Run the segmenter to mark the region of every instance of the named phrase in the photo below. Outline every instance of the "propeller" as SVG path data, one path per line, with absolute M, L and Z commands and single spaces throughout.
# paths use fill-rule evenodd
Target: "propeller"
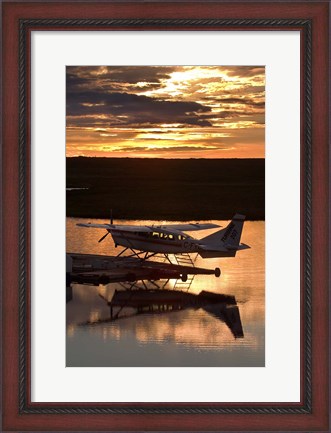
M 98 242 L 100 243 L 101 242 L 109 235 L 110 231 L 106 231 L 108 232 L 100 238 Z M 110 225 L 113 225 L 113 213 L 111 208 L 110 211 Z
M 108 230 L 107 233 L 101 237 L 98 241 L 99 243 L 103 241 L 109 234 Z

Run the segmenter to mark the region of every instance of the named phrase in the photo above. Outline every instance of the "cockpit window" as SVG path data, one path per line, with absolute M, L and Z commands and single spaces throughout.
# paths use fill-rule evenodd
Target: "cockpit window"
M 153 238 L 156 239 L 168 240 L 175 241 L 173 240 L 178 240 L 178 236 L 170 233 L 169 234 L 167 233 L 161 232 L 157 232 L 153 231 L 155 232 L 149 232 L 148 235 Z M 144 234 L 145 236 L 145 233 Z

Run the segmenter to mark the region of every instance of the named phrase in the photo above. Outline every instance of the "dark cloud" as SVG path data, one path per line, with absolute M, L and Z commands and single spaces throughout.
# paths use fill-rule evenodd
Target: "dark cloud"
M 164 79 L 170 78 L 170 74 L 178 68 L 171 66 L 116 66 L 82 67 L 67 67 L 67 74 L 70 74 L 87 78 L 97 78 L 108 79 L 115 82 L 120 82 L 133 84 L 139 82 L 158 82 Z
M 140 134 L 167 134 L 172 132 L 172 129 L 167 129 L 167 130 L 165 129 L 161 131 L 162 130 L 156 130 L 150 129 L 147 131 L 139 131 Z
M 153 152 L 157 153 L 170 152 L 185 152 L 189 151 L 190 152 L 194 151 L 225 150 L 227 149 L 227 147 L 209 146 L 203 146 L 199 147 L 195 146 L 185 146 L 163 147 L 152 148 L 145 146 L 147 147 L 118 147 L 114 148 L 110 146 L 105 146 L 101 149 L 108 151 L 116 152 L 129 152 L 127 153 L 136 152 L 149 152 L 147 153 Z
M 170 75 L 176 68 L 172 66 L 157 67 L 135 66 L 130 66 L 76 67 L 69 66 L 67 69 L 67 92 L 78 92 L 85 88 L 89 88 L 91 90 L 101 88 L 108 91 L 118 91 L 124 88 L 139 92 L 149 90 L 154 90 L 163 87 L 162 80 L 170 79 Z
M 92 92 L 86 91 L 78 93 L 67 93 L 67 116 L 92 116 L 96 117 L 101 115 L 110 116 L 114 116 L 113 120 L 109 119 L 110 125 L 125 125 L 129 126 L 136 125 L 158 125 L 162 123 L 205 126 L 211 126 L 210 122 L 200 117 L 199 115 L 210 111 L 210 108 L 195 102 L 175 101 L 162 100 L 145 96 L 125 93 L 107 93 L 95 91 Z
M 265 74 L 265 67 L 263 66 L 234 66 L 232 67 L 225 67 L 228 76 L 237 77 L 249 77 L 260 76 Z
M 249 98 L 237 98 L 231 97 L 233 98 L 215 98 L 215 100 L 225 104 L 240 104 L 254 106 L 264 106 L 264 100 L 262 103 L 260 102 L 255 101 Z
M 207 96 L 202 99 L 205 101 L 207 101 L 215 103 L 216 102 L 220 103 L 220 107 L 222 107 L 222 104 L 226 105 L 231 104 L 240 105 L 244 105 L 254 107 L 260 107 L 264 108 L 265 104 L 264 99 L 262 101 L 258 100 L 256 102 L 253 98 L 249 97 L 227 97 Z M 258 98 L 261 98 L 260 94 Z

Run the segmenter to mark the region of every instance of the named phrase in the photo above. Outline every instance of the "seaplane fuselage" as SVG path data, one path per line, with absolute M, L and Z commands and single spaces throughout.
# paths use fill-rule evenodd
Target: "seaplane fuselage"
M 167 233 L 162 231 L 158 231 L 158 228 L 144 231 L 129 231 L 125 230 L 125 227 L 116 226 L 110 229 L 115 245 L 117 245 L 142 251 L 146 251 L 156 253 L 162 253 L 169 254 L 198 252 L 199 246 L 198 241 L 190 236 L 183 233 Z
M 229 225 L 201 239 L 195 239 L 184 232 L 187 231 L 195 231 L 215 228 L 219 228 L 217 224 L 209 223 L 195 224 L 189 223 L 152 226 L 117 225 L 112 223 L 108 224 L 82 223 L 76 225 L 83 227 L 102 228 L 107 230 L 106 234 L 98 242 L 103 241 L 108 234 L 111 234 L 116 246 L 120 246 L 133 251 L 138 251 L 155 254 L 161 253 L 166 254 L 197 253 L 202 257 L 206 258 L 221 257 L 234 257 L 237 251 L 249 248 L 249 246 L 240 243 L 240 240 L 245 217 L 236 213 Z

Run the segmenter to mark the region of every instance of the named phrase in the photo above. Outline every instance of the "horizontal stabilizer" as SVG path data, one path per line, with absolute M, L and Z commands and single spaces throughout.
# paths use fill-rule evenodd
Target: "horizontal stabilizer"
M 238 250 L 243 250 L 252 248 L 248 245 L 243 243 L 239 245 Z
M 234 245 L 226 245 L 226 248 L 229 250 L 234 250 L 236 251 L 241 250 L 250 249 L 250 246 L 249 246 L 245 244 L 239 244 L 238 246 Z

